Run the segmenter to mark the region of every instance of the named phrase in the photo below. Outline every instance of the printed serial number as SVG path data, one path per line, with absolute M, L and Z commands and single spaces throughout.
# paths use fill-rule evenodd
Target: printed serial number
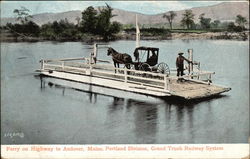
M 22 132 L 7 132 L 9 133 L 4 133 L 4 137 L 9 137 L 10 138 L 17 137 L 24 138 L 24 133 Z

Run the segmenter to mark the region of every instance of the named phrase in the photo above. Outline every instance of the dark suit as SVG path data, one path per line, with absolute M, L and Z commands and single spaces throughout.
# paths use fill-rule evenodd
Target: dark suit
M 181 55 L 179 55 L 176 60 L 177 74 L 177 76 L 181 75 L 182 77 L 184 75 L 183 70 L 184 72 L 184 60 L 188 61 L 186 62 L 190 62 L 190 61 Z

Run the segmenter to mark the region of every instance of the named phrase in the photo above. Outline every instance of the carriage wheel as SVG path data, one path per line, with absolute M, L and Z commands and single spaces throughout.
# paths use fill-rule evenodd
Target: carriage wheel
M 130 75 L 135 75 L 134 69 L 135 70 L 136 70 L 134 65 L 132 63 L 130 66 L 130 70 L 132 71 L 128 71 Z
M 135 66 L 131 64 L 130 67 L 131 70 L 135 70 Z
M 157 71 L 158 73 L 167 74 L 169 77 L 170 73 L 170 70 L 167 64 L 165 63 L 159 63 L 157 66 Z
M 150 71 L 151 72 L 152 71 L 150 65 L 146 63 L 142 63 L 139 67 L 139 70 L 142 71 Z

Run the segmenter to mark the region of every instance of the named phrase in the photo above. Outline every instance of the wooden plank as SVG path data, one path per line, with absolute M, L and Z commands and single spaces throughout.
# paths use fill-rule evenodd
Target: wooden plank
M 187 80 L 199 83 L 208 85 L 212 84 L 209 82 L 205 82 L 200 80 L 190 79 L 184 79 Z
M 221 87 L 216 85 L 209 85 L 201 83 L 194 82 L 193 80 L 187 80 L 183 82 L 177 82 L 176 80 L 172 80 L 171 83 L 171 91 L 170 91 L 173 96 L 176 96 L 181 97 L 188 100 L 193 99 L 202 98 L 207 97 L 225 92 L 230 90 L 230 88 Z
M 147 78 L 138 76 L 127 75 L 127 77 L 128 77 L 141 80 L 150 81 L 155 82 L 164 83 L 164 80 L 160 80 Z
M 155 80 L 151 79 L 149 80 L 142 77 L 138 77 L 135 79 L 139 79 L 144 81 L 137 82 L 130 78 L 134 78 L 135 80 L 134 76 L 131 76 L 127 75 L 127 82 L 130 83 L 134 83 L 146 86 L 154 87 L 163 89 L 164 87 L 164 82 L 163 80 L 159 81 L 161 80 Z M 126 83 L 125 79 L 125 75 L 121 74 L 107 73 L 106 73 L 102 75 L 102 72 L 96 71 L 92 71 L 93 74 L 92 75 L 94 76 L 106 78 L 115 80 L 119 80 L 121 79 Z M 154 83 L 148 83 L 148 81 L 152 81 Z M 163 86 L 159 85 L 159 83 L 162 83 Z M 118 79 L 117 78 L 117 77 L 122 77 Z M 106 76 L 108 75 L 107 74 L 110 75 L 111 76 Z M 98 74 L 95 73 L 100 73 Z M 109 77 L 112 76 L 114 77 Z
M 79 60 L 83 60 L 87 59 L 83 57 L 79 57 L 77 58 L 69 58 L 55 59 L 47 59 L 43 61 L 48 62 L 62 61 L 68 61 Z
M 109 79 L 100 78 L 91 76 L 85 76 L 74 74 L 67 73 L 63 72 L 53 71 L 53 73 L 50 73 L 46 71 L 42 71 L 41 73 L 48 76 L 64 79 L 74 81 L 80 82 L 97 85 L 100 86 L 112 88 L 128 91 L 138 93 L 149 95 L 158 96 L 168 96 L 170 95 L 169 92 L 165 91 L 160 91 L 160 89 L 156 89 L 152 88 L 148 89 L 142 89 L 136 88 L 137 84 L 127 83 L 126 84 L 124 83 L 126 82 Z

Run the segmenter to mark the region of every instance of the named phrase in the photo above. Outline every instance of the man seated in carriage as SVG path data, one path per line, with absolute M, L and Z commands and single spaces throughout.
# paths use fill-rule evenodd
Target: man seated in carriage
M 157 56 L 155 52 L 156 51 L 152 51 L 152 55 L 147 59 L 147 63 L 151 66 L 153 66 L 157 64 Z

